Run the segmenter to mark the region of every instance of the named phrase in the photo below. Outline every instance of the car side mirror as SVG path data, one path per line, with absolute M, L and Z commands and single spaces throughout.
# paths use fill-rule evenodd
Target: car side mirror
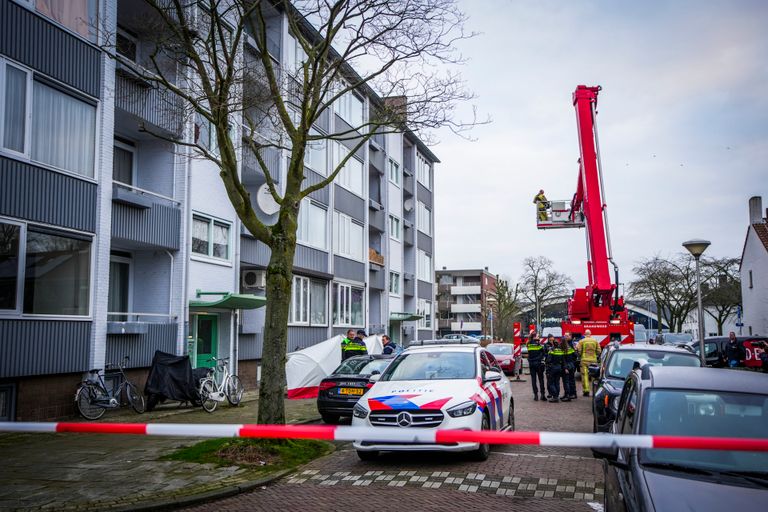
M 606 447 L 592 447 L 591 450 L 594 458 L 599 459 L 603 459 L 610 463 L 617 461 L 618 455 L 618 447 L 614 446 L 608 446 Z
M 376 382 L 380 380 L 381 376 L 381 374 L 379 373 L 375 373 L 371 375 L 369 379 L 370 382 Z
M 595 379 L 599 379 L 600 373 L 600 367 L 595 365 L 595 366 L 590 365 L 589 367 L 588 365 L 588 373 L 590 378 Z
M 500 372 L 491 370 L 489 370 L 485 372 L 484 377 L 484 382 L 490 382 L 501 381 L 502 377 Z

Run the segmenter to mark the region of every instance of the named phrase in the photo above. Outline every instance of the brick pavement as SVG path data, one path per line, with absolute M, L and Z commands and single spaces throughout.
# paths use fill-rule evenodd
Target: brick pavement
M 362 462 L 348 443 L 340 446 L 335 453 L 312 462 L 290 476 L 258 490 L 188 509 L 193 511 L 270 510 L 285 509 L 323 511 L 348 510 L 470 510 L 488 507 L 507 507 L 516 510 L 572 511 L 600 509 L 603 499 L 603 477 L 601 464 L 592 457 L 588 449 L 522 446 L 496 446 L 486 462 L 472 461 L 460 454 L 409 452 L 383 454 L 374 462 Z M 591 407 L 589 399 L 581 398 L 571 402 L 553 404 L 533 401 L 530 382 L 513 383 L 518 430 L 534 430 L 591 432 Z

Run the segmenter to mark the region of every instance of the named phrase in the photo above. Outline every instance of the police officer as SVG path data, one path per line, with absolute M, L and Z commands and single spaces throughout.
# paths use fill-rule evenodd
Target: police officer
M 577 364 L 577 353 L 573 346 L 572 339 L 570 333 L 566 333 L 562 341 L 562 345 L 564 352 L 563 385 L 564 396 L 560 399 L 563 401 L 569 401 L 577 398 L 575 386 L 575 376 Z
M 526 343 L 528 354 L 528 363 L 531 376 L 531 382 L 533 393 L 534 401 L 539 401 L 539 392 L 542 400 L 546 401 L 545 395 L 546 391 L 544 383 L 544 374 L 545 370 L 544 363 L 544 348 L 540 342 L 535 336 L 535 334 L 531 334 Z
M 347 337 L 343 339 L 341 343 L 342 357 L 342 361 L 350 357 L 358 355 L 367 355 L 367 348 L 364 342 L 360 336 L 360 332 L 365 337 L 365 333 L 363 330 L 359 330 L 356 334 L 354 329 L 349 329 L 347 333 Z
M 595 339 L 591 337 L 591 331 L 586 329 L 584 338 L 580 340 L 578 347 L 578 351 L 581 357 L 581 375 L 583 391 L 583 396 L 587 397 L 590 396 L 591 382 L 588 369 L 591 364 L 596 364 L 599 359 L 601 351 L 600 345 Z
M 562 346 L 554 344 L 554 336 L 550 335 L 552 339 L 552 349 L 548 350 L 546 357 L 546 367 L 549 396 L 549 402 L 555 403 L 559 401 L 560 385 L 560 381 L 563 371 L 565 356 L 565 352 Z

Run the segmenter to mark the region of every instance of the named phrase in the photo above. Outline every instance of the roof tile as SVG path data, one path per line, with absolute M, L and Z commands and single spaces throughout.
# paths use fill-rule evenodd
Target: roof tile
M 768 224 L 764 223 L 757 223 L 752 225 L 760 240 L 764 246 L 768 252 Z

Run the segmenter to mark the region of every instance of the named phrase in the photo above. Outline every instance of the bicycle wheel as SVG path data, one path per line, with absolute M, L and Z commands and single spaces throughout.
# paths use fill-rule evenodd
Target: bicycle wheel
M 227 382 L 226 389 L 226 396 L 229 403 L 234 406 L 238 406 L 241 402 L 244 391 L 244 388 L 238 376 L 236 375 L 231 375 Z
M 106 395 L 100 387 L 89 383 L 82 383 L 79 387 L 75 395 L 75 404 L 79 414 L 89 420 L 96 420 L 102 417 L 105 412 L 105 408 L 98 406 L 95 402 L 100 399 L 107 399 Z
M 217 406 L 218 402 L 210 397 L 210 395 L 216 392 L 214 383 L 212 379 L 208 378 L 202 381 L 199 389 L 201 404 L 204 410 L 210 413 L 214 412 Z
M 140 414 L 144 413 L 146 408 L 146 404 L 144 396 L 139 391 L 135 385 L 130 382 L 126 382 L 125 391 L 126 396 L 129 403 L 136 413 Z

